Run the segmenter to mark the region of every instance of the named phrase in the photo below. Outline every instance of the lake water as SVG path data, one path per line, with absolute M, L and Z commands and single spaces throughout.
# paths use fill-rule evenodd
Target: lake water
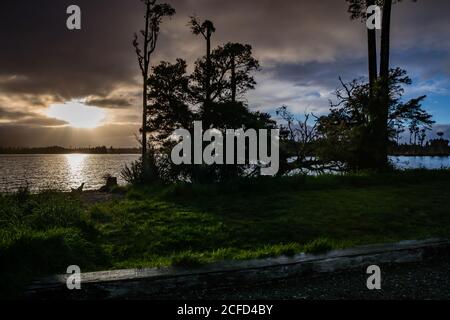
M 126 184 L 121 177 L 120 173 L 124 166 L 138 159 L 140 155 L 115 154 L 111 155 L 105 154 L 83 154 L 49 155 L 0 155 L 0 192 L 16 190 L 27 183 L 33 191 L 45 189 L 56 189 L 64 191 L 70 191 L 70 188 L 78 188 L 82 183 L 86 183 L 85 190 L 94 190 L 100 188 L 104 183 L 103 175 L 108 174 L 117 177 L 119 184 Z
M 124 166 L 138 159 L 140 155 L 119 155 L 121 154 L 112 155 L 69 154 L 67 155 L 0 155 L 0 192 L 12 191 L 17 190 L 20 186 L 25 186 L 27 182 L 32 190 L 55 189 L 68 191 L 72 188 L 78 188 L 84 181 L 86 190 L 94 190 L 100 188 L 104 183 L 103 175 L 110 174 L 118 178 L 120 184 L 126 184 L 121 177 L 120 173 Z M 416 168 L 439 169 L 443 167 L 450 168 L 450 157 L 392 157 L 391 159 L 398 168 L 407 169 Z
M 391 161 L 397 168 L 404 169 L 418 169 L 422 168 L 429 169 L 439 169 L 443 168 L 450 169 L 450 157 L 447 156 L 441 157 L 422 156 L 412 157 L 400 156 L 402 157 L 391 157 Z

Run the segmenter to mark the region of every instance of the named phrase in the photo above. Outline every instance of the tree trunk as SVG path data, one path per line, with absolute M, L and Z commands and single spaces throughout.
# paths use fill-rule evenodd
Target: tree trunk
M 207 68 L 206 73 L 207 71 L 206 80 L 206 104 L 209 104 L 211 101 L 211 42 L 212 30 L 208 26 L 206 39 L 207 41 L 207 45 L 206 66 Z
M 376 33 L 376 29 L 371 29 L 367 28 L 368 30 L 368 51 L 369 73 L 369 78 L 370 90 L 371 98 L 373 95 L 373 90 L 375 83 L 377 79 L 378 70 L 377 61 L 377 54 Z M 375 4 L 375 0 L 367 0 L 367 8 Z
M 390 55 L 390 28 L 391 20 L 392 0 L 385 0 L 383 7 L 382 27 L 381 44 L 380 70 L 381 88 L 381 102 L 379 108 L 379 117 L 378 121 L 379 126 L 375 127 L 379 134 L 378 142 L 379 146 L 378 151 L 376 155 L 378 168 L 382 169 L 386 167 L 388 163 L 388 145 L 389 141 L 388 132 L 388 118 L 390 101 L 389 78 L 389 73 L 390 69 L 389 65 Z
M 142 149 L 142 163 L 145 169 L 146 166 L 147 150 L 147 106 L 148 90 L 147 86 L 148 80 L 148 73 L 149 65 L 148 52 L 149 50 L 147 40 L 149 32 L 149 22 L 151 10 L 151 3 L 148 1 L 146 11 L 146 22 L 144 38 L 145 38 L 144 43 L 143 78 L 143 108 L 142 131 L 142 139 L 141 143 Z
M 231 95 L 231 99 L 234 104 L 236 101 L 237 88 L 236 73 L 235 56 L 236 55 L 232 54 L 231 67 L 231 91 L 232 89 Z
M 379 144 L 377 143 L 378 139 L 379 125 L 377 122 L 378 117 L 377 112 L 378 112 L 377 108 L 378 106 L 375 88 L 378 76 L 377 46 L 376 39 L 376 29 L 367 28 L 368 58 L 369 90 L 369 99 L 367 107 L 368 118 L 369 120 L 367 128 L 362 133 L 362 144 L 358 147 L 359 159 L 359 165 L 363 168 L 373 169 L 378 167 L 376 154 L 378 154 Z M 366 7 L 368 8 L 373 5 L 375 5 L 375 0 L 366 0 Z M 371 15 L 367 14 L 367 20 Z
M 147 86 L 148 75 L 144 76 L 143 93 L 143 109 L 142 130 L 142 136 L 141 140 L 142 152 L 142 159 L 143 163 L 145 162 L 147 151 L 147 89 L 148 91 Z
M 383 11 L 382 24 L 381 47 L 380 72 L 380 76 L 383 80 L 387 80 L 389 73 L 390 48 L 390 32 L 391 18 L 392 4 L 392 0 L 385 0 L 384 2 Z

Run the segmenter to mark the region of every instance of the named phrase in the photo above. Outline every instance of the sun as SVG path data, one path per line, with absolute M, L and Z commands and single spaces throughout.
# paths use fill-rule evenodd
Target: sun
M 105 111 L 99 108 L 85 105 L 82 101 L 72 101 L 62 104 L 56 104 L 50 105 L 46 113 L 47 116 L 61 120 L 67 122 L 70 126 L 75 128 L 92 129 L 100 126 L 106 117 Z

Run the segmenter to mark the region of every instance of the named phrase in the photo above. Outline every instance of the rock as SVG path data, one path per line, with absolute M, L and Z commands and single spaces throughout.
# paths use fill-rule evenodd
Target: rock
M 109 192 L 113 189 L 111 188 L 118 186 L 117 178 L 116 177 L 109 176 L 105 177 L 106 181 L 106 184 L 98 190 L 101 192 Z

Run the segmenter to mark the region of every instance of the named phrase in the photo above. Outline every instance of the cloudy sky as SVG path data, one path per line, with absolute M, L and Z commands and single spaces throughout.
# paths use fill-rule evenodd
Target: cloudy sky
M 109 145 L 120 147 L 136 145 L 134 135 L 138 132 L 140 108 L 140 74 L 131 43 L 133 33 L 141 28 L 143 21 L 143 7 L 139 0 L 1 0 L 0 5 L 0 146 L 40 146 L 55 145 L 70 146 Z M 366 75 L 366 29 L 362 23 L 349 20 L 344 0 L 166 0 L 178 10 L 176 16 L 164 22 L 161 37 L 153 62 L 173 61 L 178 57 L 186 59 L 191 65 L 205 51 L 203 41 L 190 33 L 187 23 L 191 15 L 213 20 L 218 28 L 213 40 L 214 46 L 229 42 L 251 43 L 263 69 L 256 75 L 258 87 L 246 96 L 250 108 L 270 112 L 282 105 L 286 105 L 301 116 L 305 111 L 323 115 L 328 109 L 328 102 L 338 85 L 338 75 L 348 80 Z M 393 14 L 392 47 L 392 66 L 399 66 L 408 70 L 414 82 L 407 92 L 406 98 L 424 94 L 428 96 L 424 106 L 437 120 L 436 130 L 444 130 L 450 135 L 450 0 L 421 0 L 416 3 L 405 1 L 395 6 Z M 78 5 L 82 12 L 82 30 L 70 32 L 66 27 L 66 8 L 72 4 Z

